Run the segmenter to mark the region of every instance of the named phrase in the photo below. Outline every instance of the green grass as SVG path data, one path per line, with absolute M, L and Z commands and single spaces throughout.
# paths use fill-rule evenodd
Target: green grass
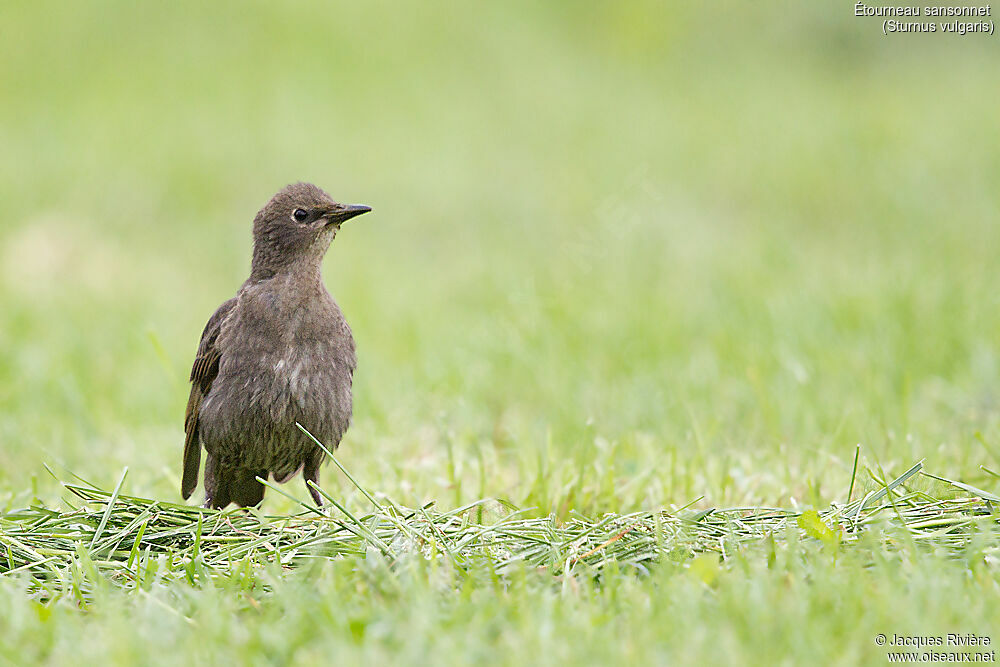
M 554 609 L 520 609 L 554 597 L 560 604 L 598 603 L 573 622 L 595 625 L 598 642 L 553 642 L 542 649 L 561 653 L 551 658 L 590 661 L 595 651 L 627 651 L 640 661 L 667 657 L 663 632 L 640 650 L 630 645 L 608 647 L 600 638 L 609 592 L 623 587 L 631 593 L 625 604 L 649 603 L 643 586 L 689 589 L 691 582 L 709 600 L 738 575 L 763 578 L 778 572 L 814 579 L 812 596 L 835 595 L 837 566 L 877 580 L 916 562 L 981 578 L 999 562 L 1000 538 L 995 511 L 996 495 L 952 481 L 969 496 L 944 500 L 907 489 L 923 466 L 919 462 L 893 481 L 867 471 L 879 486 L 853 502 L 837 503 L 824 512 L 758 508 L 659 511 L 585 517 L 529 519 L 486 500 L 444 512 L 431 507 L 407 509 L 356 486 L 372 507 L 360 518 L 329 497 L 336 509 L 325 514 L 308 506 L 297 515 L 266 516 L 256 510 L 220 512 L 119 494 L 125 474 L 112 493 L 85 483 L 64 483 L 77 505 L 64 513 L 36 506 L 0 518 L 0 541 L 7 558 L 0 571 L 21 584 L 15 618 L 34 610 L 40 623 L 51 623 L 52 610 L 71 606 L 77 613 L 102 613 L 127 596 L 168 609 L 181 626 L 201 626 L 206 609 L 189 598 L 213 591 L 238 598 L 237 606 L 256 620 L 286 594 L 312 624 L 323 615 L 342 633 L 327 649 L 314 646 L 321 639 L 308 632 L 301 638 L 282 636 L 282 630 L 303 633 L 300 620 L 277 619 L 277 636 L 241 656 L 252 660 L 321 658 L 323 650 L 341 650 L 344 637 L 364 660 L 392 658 L 383 641 L 364 642 L 371 626 L 381 634 L 405 631 L 415 620 L 403 617 L 387 622 L 377 601 L 405 598 L 435 615 L 464 599 L 467 613 L 479 609 L 474 599 L 493 592 L 513 606 L 510 612 L 549 625 L 561 615 Z M 699 661 L 744 661 L 741 645 L 720 648 L 710 642 L 694 648 Z M 502 629 L 486 623 L 482 643 L 450 658 L 476 659 L 498 634 L 517 628 L 517 621 Z M 199 642 L 198 658 L 216 661 L 233 657 L 232 638 L 210 648 Z M 515 636 L 505 661 L 537 661 L 536 649 Z M 440 641 L 440 629 L 425 625 L 416 636 L 402 635 L 407 649 Z M 823 654 L 809 641 L 792 647 L 781 641 L 784 657 L 807 660 Z M 145 662 L 147 649 L 113 642 L 130 662 Z M 879 653 L 873 642 L 844 651 L 853 660 Z M 38 653 L 59 662 L 73 657 L 46 645 Z M 875 627 L 912 622 L 897 615 L 875 620 Z M 331 597 L 317 596 L 314 586 L 332 585 Z M 488 600 L 481 613 L 496 613 L 496 600 Z M 863 592 L 853 605 L 879 599 Z M 9 649 L 7 657 L 16 662 L 27 657 Z M 748 609 L 719 609 L 726 615 Z M 853 470 L 848 500 L 857 480 Z M 344 600 L 353 608 L 345 618 Z
M 59 552 L 47 576 L 31 568 L 0 578 L 0 656 L 14 663 L 283 661 L 536 662 L 883 663 L 875 634 L 987 633 L 998 627 L 996 526 L 982 498 L 1000 487 L 1000 361 L 997 356 L 1000 211 L 995 41 L 986 36 L 881 36 L 879 25 L 844 8 L 780 4 L 665 9 L 646 1 L 623 4 L 514 2 L 489 7 L 361 4 L 174 3 L 154 8 L 120 4 L 14 3 L 3 11 L 0 87 L 0 537 Z M 385 512 L 332 465 L 323 470 L 322 488 L 343 507 L 324 519 L 300 517 L 307 494 L 299 480 L 269 492 L 260 515 L 202 516 L 202 541 L 158 542 L 160 520 L 176 517 L 185 536 L 201 512 L 177 508 L 187 372 L 202 325 L 249 271 L 249 221 L 270 193 L 299 178 L 314 181 L 341 199 L 372 205 L 375 212 L 345 227 L 326 259 L 325 276 L 359 341 L 354 423 L 336 456 Z M 683 508 L 740 535 L 737 508 L 782 508 L 780 528 L 725 552 L 694 530 L 678 558 L 660 537 L 640 544 L 631 532 L 565 570 L 569 535 L 613 517 L 673 516 Z M 500 557 L 466 554 L 442 527 L 447 516 L 484 498 L 499 499 L 460 514 L 467 532 L 505 519 L 544 539 L 544 560 L 503 568 Z M 927 472 L 980 489 L 974 492 L 919 474 L 879 501 L 864 532 L 838 523 L 844 509 L 922 461 Z M 437 558 L 383 556 L 359 524 L 386 540 L 409 527 L 452 551 Z M 265 545 L 291 544 L 311 530 L 323 538 L 290 570 Z M 240 536 L 230 525 L 256 546 L 228 560 L 207 535 Z M 611 522 L 587 537 L 591 549 L 624 530 Z M 129 512 L 147 512 L 150 522 L 141 541 Z M 2 570 L 38 561 L 13 549 Z M 121 573 L 158 562 L 138 583 Z M 142 540 L 164 549 L 130 559 Z M 129 469 L 108 515 L 103 503 Z M 941 502 L 940 526 L 923 515 Z

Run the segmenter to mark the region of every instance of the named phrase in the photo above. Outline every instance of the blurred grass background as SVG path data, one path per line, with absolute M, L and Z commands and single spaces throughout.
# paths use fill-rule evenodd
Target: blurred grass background
M 650 0 L 625 3 L 238 3 L 10 2 L 3 9 L 0 61 L 0 507 L 60 497 L 41 464 L 56 464 L 109 488 L 128 465 L 127 493 L 177 500 L 187 374 L 204 321 L 249 273 L 251 219 L 272 193 L 290 181 L 311 180 L 344 201 L 370 204 L 374 213 L 346 226 L 327 256 L 324 277 L 353 327 L 359 350 L 354 423 L 339 457 L 360 480 L 402 502 L 452 504 L 495 495 L 546 513 L 625 511 L 705 500 L 703 504 L 822 504 L 844 499 L 856 442 L 869 460 L 897 473 L 925 456 L 932 471 L 996 490 L 979 465 L 1000 469 L 997 355 L 1000 143 L 996 40 L 980 35 L 882 36 L 878 21 L 853 17 L 853 7 L 781 2 L 667 6 Z M 357 503 L 355 492 L 327 467 L 324 487 Z M 272 492 L 268 510 L 292 507 Z M 287 489 L 305 499 L 299 480 Z

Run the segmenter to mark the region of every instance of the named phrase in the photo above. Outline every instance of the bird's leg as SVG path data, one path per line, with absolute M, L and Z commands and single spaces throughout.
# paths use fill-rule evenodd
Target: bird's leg
M 315 504 L 321 509 L 324 505 L 322 496 L 317 489 L 313 487 L 310 483 L 311 482 L 317 486 L 319 485 L 319 465 L 322 460 L 322 456 L 312 456 L 306 463 L 303 469 L 303 477 L 306 483 L 306 486 Z

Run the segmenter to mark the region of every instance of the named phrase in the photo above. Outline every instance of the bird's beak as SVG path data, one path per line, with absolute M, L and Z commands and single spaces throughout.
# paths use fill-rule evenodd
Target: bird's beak
M 357 216 L 368 212 L 372 210 L 370 206 L 360 205 L 338 204 L 330 208 L 330 210 L 325 214 L 330 223 L 340 223 Z

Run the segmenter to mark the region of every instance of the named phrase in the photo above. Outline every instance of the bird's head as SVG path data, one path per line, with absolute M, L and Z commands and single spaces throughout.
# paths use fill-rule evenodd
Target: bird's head
M 343 222 L 371 210 L 368 206 L 336 203 L 325 191 L 310 183 L 296 183 L 285 187 L 271 198 L 255 217 L 253 228 L 254 245 L 253 272 L 261 277 L 266 277 L 294 263 L 304 262 L 319 262 L 322 258 Z

